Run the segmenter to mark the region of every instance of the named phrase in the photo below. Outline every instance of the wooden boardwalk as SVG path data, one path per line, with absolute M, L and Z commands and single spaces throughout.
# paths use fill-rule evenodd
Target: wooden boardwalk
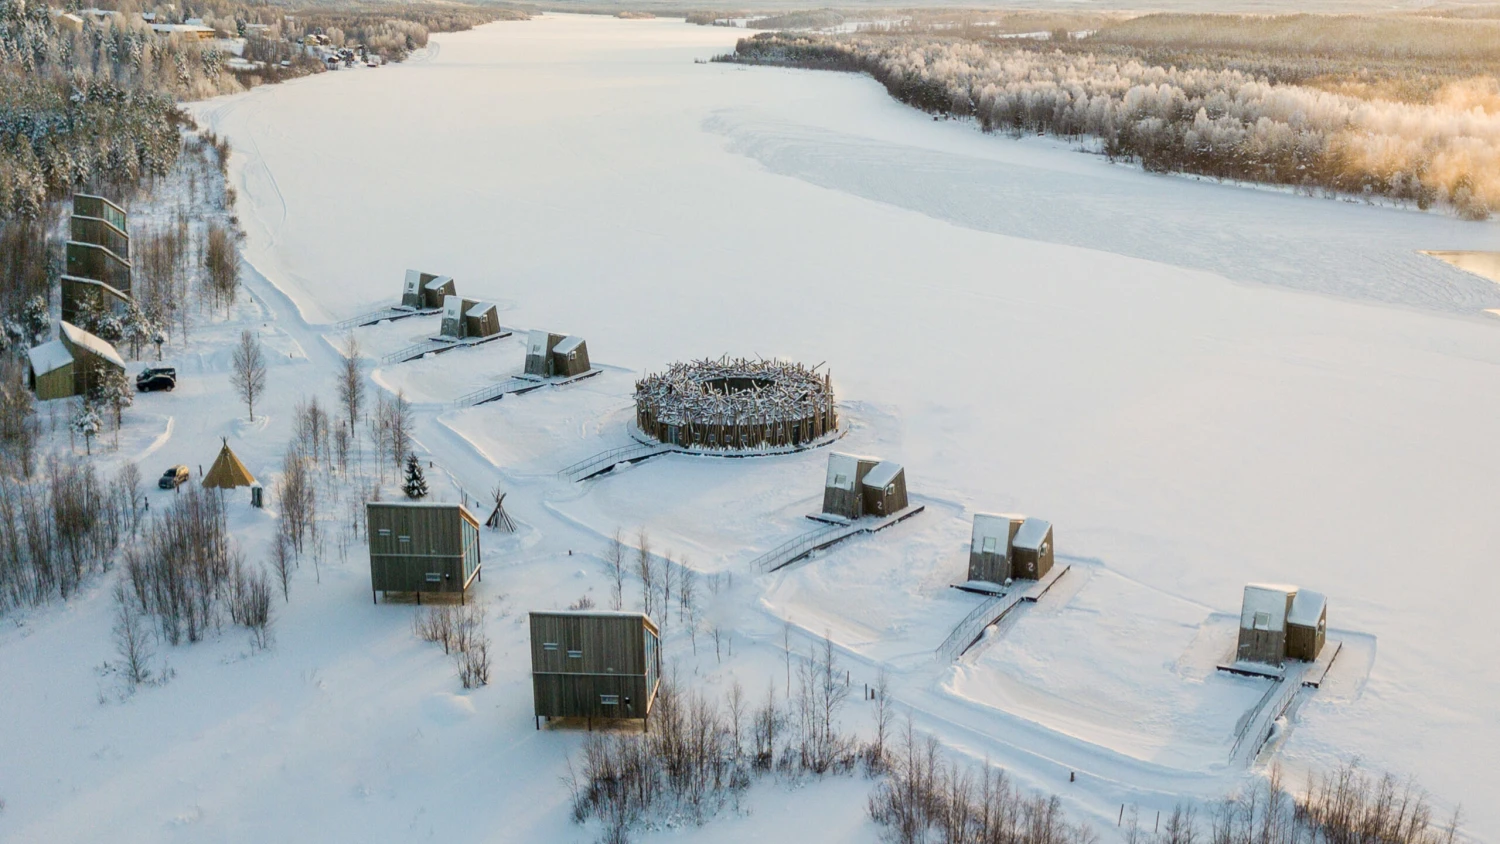
M 815 519 L 825 526 L 792 538 L 751 561 L 751 567 L 768 573 L 776 571 L 807 557 L 816 551 L 824 549 L 857 535 L 875 533 L 914 516 L 925 510 L 925 505 L 915 505 L 879 520 L 867 519 L 842 523 L 827 523 L 820 519 Z
M 951 661 L 960 658 L 982 639 L 985 630 L 1001 621 L 1017 607 L 1027 603 L 1037 603 L 1070 568 L 1068 565 L 1056 566 L 1038 581 L 1016 581 L 1008 591 L 1001 594 L 994 594 L 979 605 L 959 622 L 937 650 L 939 655 Z M 955 587 L 966 591 L 977 592 L 961 585 Z

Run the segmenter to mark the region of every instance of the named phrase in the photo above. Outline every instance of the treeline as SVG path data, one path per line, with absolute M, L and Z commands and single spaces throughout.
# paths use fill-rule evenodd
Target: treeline
M 740 41 L 734 53 L 723 60 L 866 72 L 882 83 L 895 98 L 931 113 L 974 118 L 985 132 L 1031 133 L 1097 139 L 1099 149 L 1111 158 L 1139 162 L 1150 171 L 1179 172 L 1384 198 L 1426 209 L 1441 202 L 1466 219 L 1483 219 L 1500 206 L 1500 112 L 1471 107 L 1472 97 L 1426 105 L 1367 99 L 1294 85 L 1278 85 L 1241 71 L 1166 67 L 1100 56 L 1086 50 L 1048 50 L 1011 43 L 966 41 L 935 36 L 798 36 L 766 33 Z
M 746 23 L 746 28 L 760 30 L 793 29 L 820 29 L 841 26 L 845 21 L 844 15 L 832 10 L 824 10 L 792 12 L 750 19 Z
M 312 8 L 292 15 L 298 35 L 317 33 L 328 35 L 336 46 L 357 43 L 389 60 L 402 61 L 411 51 L 426 47 L 430 33 L 463 31 L 483 24 L 501 20 L 527 20 L 528 14 L 517 9 L 469 6 L 417 6 L 397 7 L 380 6 L 367 8 L 343 9 Z M 291 30 L 291 25 L 283 22 L 284 31 Z

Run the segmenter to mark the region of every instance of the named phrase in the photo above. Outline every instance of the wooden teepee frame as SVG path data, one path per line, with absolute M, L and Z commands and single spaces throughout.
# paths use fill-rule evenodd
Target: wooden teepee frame
M 497 487 L 492 491 L 495 504 L 494 509 L 484 524 L 489 528 L 503 530 L 507 532 L 515 532 L 516 526 L 504 509 L 503 501 L 507 494 Z

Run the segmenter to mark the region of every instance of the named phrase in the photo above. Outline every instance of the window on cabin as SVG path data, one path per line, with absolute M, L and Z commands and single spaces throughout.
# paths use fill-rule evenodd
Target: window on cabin
M 895 488 L 895 484 L 891 484 L 886 486 L 885 491 L 886 494 L 894 494 Z
M 1255 612 L 1253 616 L 1252 625 L 1253 629 L 1258 630 L 1270 630 L 1271 618 L 1269 612 Z
M 389 537 L 391 534 L 391 530 L 386 528 L 379 528 L 378 531 L 378 535 L 382 537 Z
M 620 702 L 620 696 L 611 694 L 600 694 L 600 701 L 601 705 L 610 706 L 617 706 Z
M 582 659 L 584 653 L 579 649 L 569 649 L 567 652 L 567 657 L 571 659 Z
M 576 360 L 577 355 L 576 351 L 568 352 L 568 361 L 572 361 Z
M 984 553 L 995 553 L 997 550 L 997 538 L 992 536 L 983 538 L 982 551 Z
M 554 642 L 543 642 L 543 651 L 555 651 L 559 650 L 559 644 Z
M 847 476 L 843 474 L 835 474 L 834 481 L 834 486 L 841 488 L 847 486 L 848 482 Z
M 406 535 L 399 535 L 398 538 L 398 542 L 406 544 L 410 544 L 411 540 L 410 536 Z
M 444 579 L 444 574 L 439 572 L 429 572 L 424 576 L 427 583 L 441 583 Z

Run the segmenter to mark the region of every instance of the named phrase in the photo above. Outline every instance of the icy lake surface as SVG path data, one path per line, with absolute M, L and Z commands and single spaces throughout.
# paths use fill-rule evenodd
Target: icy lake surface
M 501 471 L 537 535 L 525 540 L 504 588 L 514 605 L 570 598 L 564 550 L 594 546 L 616 526 L 644 524 L 705 571 L 737 572 L 739 598 L 711 609 L 776 667 L 780 618 L 836 640 L 863 673 L 889 665 L 903 700 L 952 747 L 1013 766 L 1024 784 L 1066 790 L 1068 770 L 1084 770 L 1069 804 L 1111 822 L 1121 800 L 1188 792 L 1206 798 L 1238 782 L 1223 758 L 1237 721 L 1261 687 L 1213 672 L 1246 581 L 1293 582 L 1329 595 L 1329 625 L 1361 644 L 1302 707 L 1278 756 L 1295 768 L 1323 768 L 1358 753 L 1369 766 L 1411 774 L 1446 801 L 1461 801 L 1479 839 L 1500 836 L 1500 773 L 1500 647 L 1491 629 L 1500 549 L 1500 325 L 1481 311 L 1500 307 L 1500 287 L 1418 251 L 1496 249 L 1500 225 L 1143 173 L 1047 140 L 997 138 L 899 106 L 867 77 L 693 63 L 731 48 L 738 32 L 672 22 L 549 16 L 440 37 L 405 65 L 330 73 L 197 106 L 201 119 L 231 141 L 249 264 L 318 327 L 392 302 L 408 266 L 454 276 L 462 295 L 498 302 L 503 324 L 582 334 L 605 375 L 582 386 L 453 413 L 444 404 L 520 365 L 514 342 L 376 370 L 375 380 L 425 403 L 421 445 L 484 491 Z M 757 581 L 744 562 L 801 529 L 819 494 L 823 454 L 755 462 L 661 459 L 565 494 L 547 485 L 558 467 L 622 439 L 633 376 L 676 360 L 728 353 L 826 361 L 852 426 L 847 447 L 902 461 L 927 514 L 874 540 Z M 503 781 L 453 789 L 480 803 L 450 817 L 440 804 L 414 828 L 488 827 L 513 810 L 537 841 L 562 829 L 562 750 L 532 733 L 524 684 L 506 664 L 501 714 L 405 687 L 426 722 L 391 729 L 388 710 L 358 706 L 380 686 L 381 653 L 410 649 L 406 628 L 363 614 L 339 657 L 300 694 L 328 702 L 317 720 L 297 713 L 286 733 L 311 748 L 264 759 L 199 709 L 203 733 L 255 762 L 294 799 L 319 764 L 388 731 L 392 742 L 334 762 L 326 800 L 361 801 L 408 788 L 405 749 L 448 734 L 453 746 L 424 757 L 429 775 L 479 742 L 503 742 L 516 755 L 485 763 Z M 997 632 L 974 660 L 932 669 L 932 648 L 973 603 L 954 590 L 973 511 L 1026 512 L 1054 522 L 1059 550 L 1076 565 L 1053 598 Z M 354 806 L 324 821 L 323 833 L 409 820 L 391 804 L 381 816 Z M 824 828 L 824 840 L 859 840 L 862 790 Z M 366 333 L 372 351 L 421 339 L 418 326 L 401 322 Z M 181 747 L 201 781 L 236 763 Z M 292 695 L 255 714 L 256 723 L 307 708 Z M 287 830 L 266 805 L 254 812 L 220 794 L 271 832 Z M 370 611 L 357 565 L 347 579 L 351 606 Z M 725 824 L 722 835 L 756 837 L 755 818 Z M 113 792 L 123 806 L 145 785 Z

